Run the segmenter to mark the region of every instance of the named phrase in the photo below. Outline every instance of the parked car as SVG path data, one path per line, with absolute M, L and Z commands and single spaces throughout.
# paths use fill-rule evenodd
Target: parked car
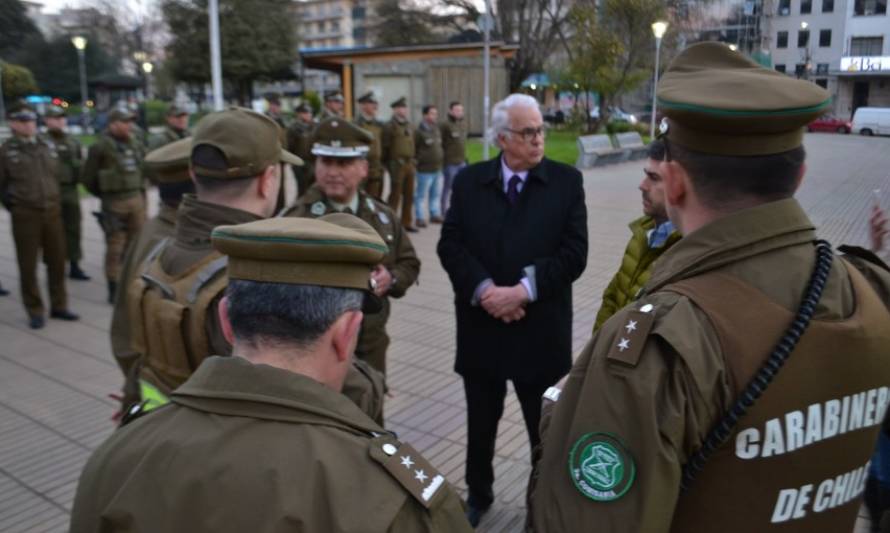
M 834 132 L 848 134 L 852 131 L 852 125 L 851 121 L 845 120 L 829 115 L 825 115 L 807 125 L 807 131 L 812 132 Z
M 563 124 L 565 121 L 565 113 L 560 109 L 553 109 L 552 108 L 544 110 L 543 117 L 544 121 L 553 124 Z
M 854 113 L 851 130 L 864 135 L 890 135 L 890 108 L 860 107 Z
M 628 113 L 617 107 L 612 107 L 610 110 L 610 122 L 626 122 L 630 124 L 637 124 L 638 120 L 635 115 Z M 591 118 L 598 120 L 600 116 L 600 110 L 599 105 L 590 110 L 590 114 Z

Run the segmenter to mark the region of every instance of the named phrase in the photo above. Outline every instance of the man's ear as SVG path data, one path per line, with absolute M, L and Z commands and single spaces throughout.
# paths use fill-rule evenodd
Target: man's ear
M 218 315 L 223 335 L 226 340 L 230 345 L 234 345 L 234 335 L 228 312 L 228 297 L 224 296 L 220 301 L 218 305 Z
M 689 184 L 688 175 L 683 167 L 675 161 L 667 161 L 662 166 L 662 176 L 664 183 L 665 198 L 668 204 L 674 206 L 680 205 L 689 193 L 688 188 Z
M 279 179 L 278 172 L 278 163 L 267 167 L 258 181 L 257 186 L 259 195 L 263 198 L 268 198 L 276 192 L 275 185 Z
M 351 357 L 356 345 L 363 317 L 362 311 L 347 311 L 336 320 L 332 327 L 332 342 L 339 362 L 347 360 Z

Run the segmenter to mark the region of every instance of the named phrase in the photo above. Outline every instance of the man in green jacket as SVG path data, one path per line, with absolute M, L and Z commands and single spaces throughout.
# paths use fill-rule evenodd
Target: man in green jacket
M 661 140 L 653 140 L 649 146 L 649 157 L 644 172 L 645 176 L 639 186 L 642 196 L 644 216 L 628 224 L 633 234 L 628 244 L 619 269 L 604 292 L 601 307 L 597 315 L 594 327 L 594 332 L 600 328 L 610 317 L 634 299 L 639 290 L 643 287 L 650 277 L 653 265 L 661 255 L 682 237 L 676 230 L 667 215 L 662 177 L 659 170 L 664 158 L 665 147 Z
M 189 136 L 188 126 L 189 120 L 189 114 L 187 110 L 175 104 L 171 104 L 168 108 L 165 114 L 165 118 L 166 124 L 163 132 L 152 136 L 151 137 L 148 144 L 148 150 L 153 150 Z
M 415 135 L 416 173 L 417 185 L 414 198 L 415 218 L 416 226 L 422 228 L 427 226 L 424 203 L 428 200 L 429 221 L 438 224 L 443 222 L 440 211 L 439 196 L 439 184 L 441 180 L 444 157 L 442 138 L 438 123 L 438 112 L 436 106 L 426 104 L 423 108 L 423 118 L 418 127 Z
M 366 416 L 340 392 L 350 367 L 364 313 L 381 305 L 369 283 L 374 267 L 382 261 L 388 246 L 373 228 L 354 216 L 337 212 L 317 220 L 284 217 L 213 229 L 212 246 L 228 256 L 228 288 L 218 310 L 224 334 L 234 347 L 232 357 L 210 357 L 171 397 L 171 404 L 128 423 L 95 451 L 82 473 L 74 503 L 70 530 L 74 533 L 129 531 L 198 532 L 353 532 L 470 533 L 457 491 L 418 452 Z

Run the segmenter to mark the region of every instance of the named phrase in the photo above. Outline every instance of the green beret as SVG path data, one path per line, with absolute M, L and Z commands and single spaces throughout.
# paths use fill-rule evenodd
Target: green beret
M 180 183 L 190 181 L 189 165 L 192 137 L 186 137 L 158 148 L 148 153 L 145 158 L 144 163 L 151 176 L 152 180 L 157 183 Z
M 188 111 L 181 107 L 175 104 L 171 104 L 166 111 L 166 116 L 171 117 L 178 117 L 188 115 Z
M 37 115 L 33 108 L 31 108 L 25 101 L 18 101 L 9 108 L 8 115 L 9 120 L 18 121 L 36 121 Z
M 732 156 L 751 156 L 783 153 L 802 145 L 804 126 L 826 112 L 831 104 L 831 98 L 827 91 L 811 82 L 797 79 L 764 67 L 722 43 L 709 42 L 691 45 L 674 60 L 659 82 L 658 107 L 666 117 L 659 129 L 669 142 L 703 153 Z
M 66 113 L 65 109 L 60 106 L 52 105 L 48 106 L 44 114 L 45 117 L 50 118 L 58 118 L 65 117 Z
M 312 138 L 313 146 L 311 151 L 313 155 L 322 156 L 347 158 L 364 157 L 368 153 L 370 144 L 375 140 L 373 134 L 349 121 L 335 117 L 324 120 L 316 128 Z
M 269 166 L 281 162 L 297 165 L 303 165 L 302 159 L 280 147 L 280 127 L 271 119 L 264 115 L 245 108 L 232 107 L 226 110 L 208 114 L 197 123 L 192 137 L 191 148 L 201 145 L 210 145 L 220 150 L 225 156 L 228 166 L 225 170 L 193 166 L 194 172 L 200 176 L 221 179 L 232 179 L 256 176 Z
M 406 97 L 403 96 L 398 99 L 392 102 L 390 106 L 392 108 L 403 107 L 407 107 L 407 102 Z
M 108 115 L 108 123 L 119 122 L 127 122 L 134 121 L 136 118 L 135 114 L 134 114 L 128 110 L 119 108 L 114 108 Z
M 382 261 L 388 248 L 377 232 L 367 223 L 352 215 L 337 213 L 316 219 L 288 217 L 277 217 L 234 226 L 219 226 L 212 231 L 212 244 L 219 251 L 228 256 L 228 278 L 270 283 L 297 284 L 363 290 L 372 297 L 366 300 L 366 310 L 372 311 L 381 303 L 373 294 L 370 274 L 374 267 Z
M 336 101 L 343 102 L 344 100 L 342 93 L 338 90 L 333 90 L 326 93 L 324 97 L 324 101 Z
M 379 103 L 373 91 L 369 91 L 358 98 L 358 103 Z

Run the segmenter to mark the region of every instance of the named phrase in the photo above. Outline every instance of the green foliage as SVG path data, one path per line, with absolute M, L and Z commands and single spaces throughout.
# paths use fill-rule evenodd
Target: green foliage
M 42 35 L 28 16 L 24 3 L 18 0 L 0 0 L 0 57 L 8 58 L 22 47 L 23 43 L 29 42 L 33 39 L 42 40 Z
M 12 101 L 34 93 L 38 92 L 38 87 L 33 75 L 30 70 L 22 66 L 9 63 L 0 62 L 0 66 L 2 66 L 2 89 L 4 100 Z
M 295 76 L 291 68 L 297 59 L 295 42 L 294 27 L 288 13 L 291 6 L 291 0 L 220 0 L 220 33 L 223 76 L 237 91 L 243 104 L 252 98 L 252 81 L 257 80 L 290 79 Z M 207 0 L 165 0 L 162 6 L 164 18 L 169 26 L 172 39 L 167 47 L 172 75 L 180 81 L 198 83 L 209 82 L 211 74 L 209 59 L 209 33 L 207 11 Z
M 321 111 L 322 103 L 321 98 L 318 93 L 314 91 L 309 90 L 304 92 L 303 96 L 303 100 L 311 106 L 313 110 L 313 114 L 317 114 Z
M 559 161 L 570 165 L 574 165 L 578 157 L 577 146 L 577 139 L 580 134 L 578 130 L 574 129 L 566 129 L 564 130 L 552 130 L 548 131 L 545 143 L 545 156 L 556 161 Z M 481 138 L 470 139 L 467 143 L 467 158 L 470 163 L 482 161 L 483 146 Z M 490 148 L 490 157 L 496 156 L 499 152 L 499 147 L 492 145 Z
M 156 126 L 165 124 L 165 113 L 169 105 L 169 103 L 157 100 L 147 100 L 145 103 L 145 115 L 148 126 Z

